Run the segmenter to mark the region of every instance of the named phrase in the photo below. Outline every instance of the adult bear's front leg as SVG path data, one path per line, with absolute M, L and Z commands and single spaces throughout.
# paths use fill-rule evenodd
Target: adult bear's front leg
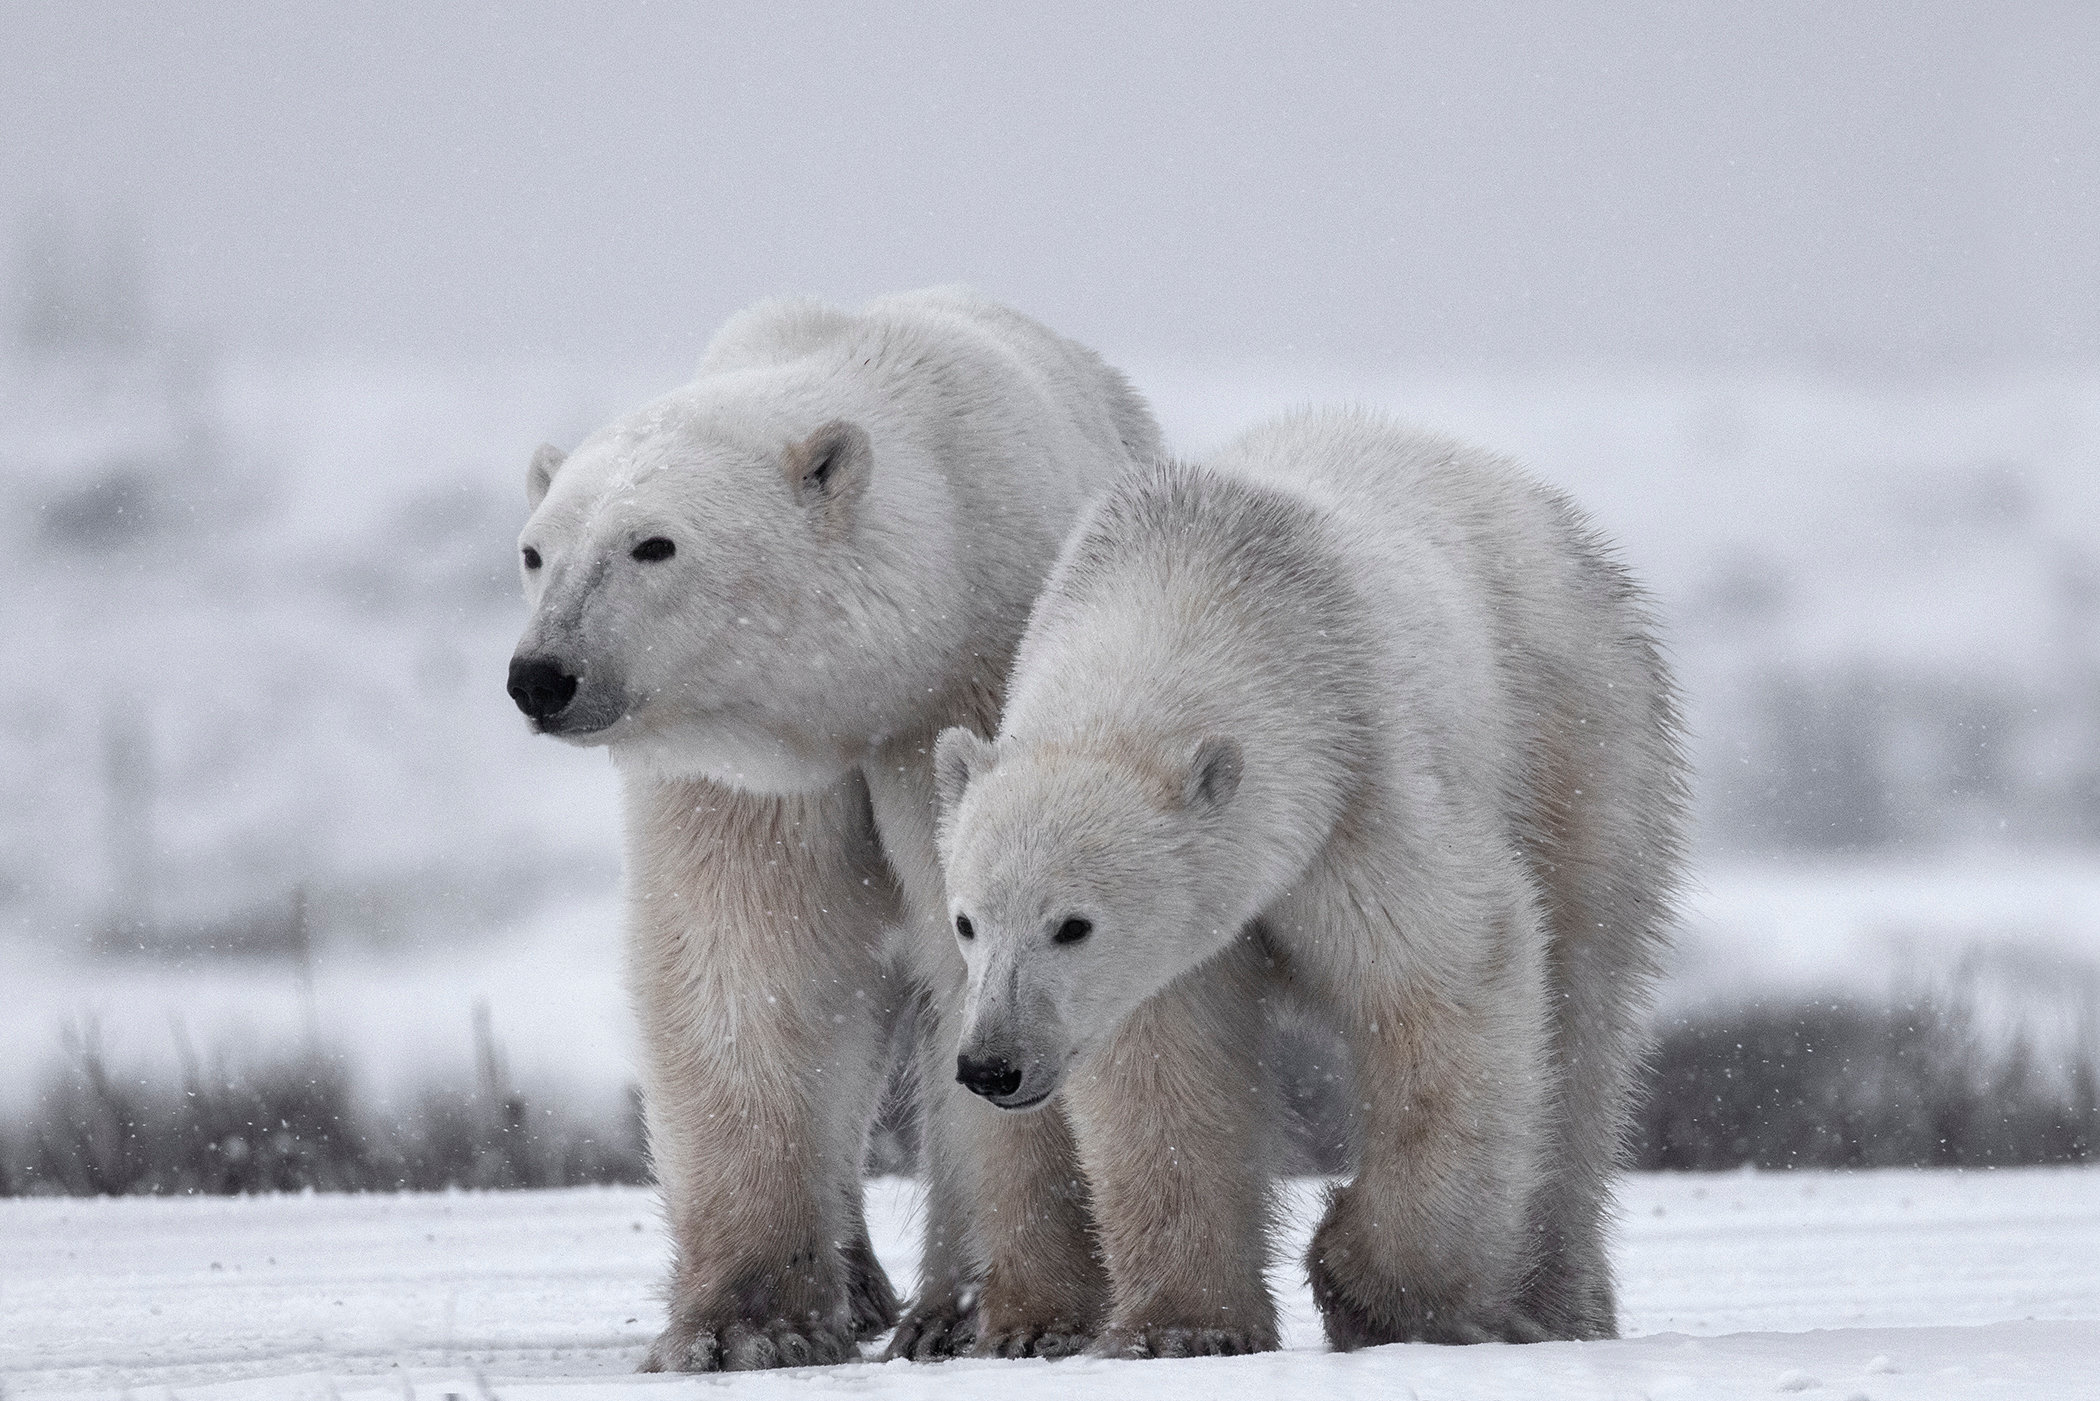
M 895 1321 L 895 1297 L 866 1245 L 858 1179 L 866 1128 L 879 1097 L 890 986 L 884 976 L 882 932 L 895 913 L 893 888 L 875 838 L 864 787 L 857 777 L 824 794 L 780 798 L 743 794 L 706 782 L 630 778 L 627 785 L 629 978 L 639 1018 L 648 1140 L 674 1248 L 668 1325 L 647 1354 L 645 1371 L 736 1370 L 846 1360 L 857 1342 Z

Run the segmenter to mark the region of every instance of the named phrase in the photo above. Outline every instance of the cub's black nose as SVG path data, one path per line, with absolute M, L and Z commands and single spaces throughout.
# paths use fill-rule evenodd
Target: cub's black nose
M 957 1081 L 976 1094 L 989 1098 L 1004 1098 L 1016 1092 L 1022 1083 L 1023 1072 L 1001 1057 L 977 1058 L 963 1053 L 957 1057 Z
M 508 673 L 508 693 L 523 713 L 535 721 L 544 722 L 559 714 L 574 697 L 578 684 L 577 677 L 566 672 L 558 663 L 543 657 L 513 658 Z

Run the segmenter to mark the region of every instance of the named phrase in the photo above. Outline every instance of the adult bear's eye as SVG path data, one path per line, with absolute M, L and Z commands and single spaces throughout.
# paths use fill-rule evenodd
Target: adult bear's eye
M 673 557 L 676 547 L 672 540 L 661 536 L 648 538 L 635 546 L 631 553 L 635 560 L 643 562 L 657 562 Z
M 1084 918 L 1074 917 L 1065 920 L 1059 927 L 1053 937 L 1055 944 L 1074 944 L 1087 938 L 1093 930 L 1092 922 Z
M 542 559 L 538 551 L 534 547 L 527 546 L 522 548 L 522 557 L 525 568 L 529 570 L 536 570 L 542 567 Z
M 966 941 L 974 939 L 974 927 L 968 916 L 958 914 L 954 922 L 956 932 L 959 938 Z

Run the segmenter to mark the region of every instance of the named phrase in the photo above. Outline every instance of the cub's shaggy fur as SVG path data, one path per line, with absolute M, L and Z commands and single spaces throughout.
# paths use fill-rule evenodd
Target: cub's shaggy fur
M 1265 1002 L 1287 1000 L 1333 1021 L 1354 1053 L 1361 1168 L 1331 1199 L 1307 1263 L 1332 1344 L 1607 1337 L 1616 1327 L 1605 1227 L 1647 1007 L 1679 880 L 1685 800 L 1677 712 L 1641 594 L 1574 508 L 1497 457 L 1353 412 L 1291 416 L 1250 432 L 1204 466 L 1147 470 L 1112 491 L 1078 527 L 1031 616 L 995 744 L 959 727 L 941 736 L 937 766 L 950 910 L 969 969 L 962 1066 L 994 1104 L 1068 1118 L 1085 1168 L 1113 1293 L 1104 1349 L 1138 1355 L 1272 1348 L 1276 1320 L 1261 1273 L 1267 1247 L 1265 1142 L 1277 1111 L 1255 1055 Z

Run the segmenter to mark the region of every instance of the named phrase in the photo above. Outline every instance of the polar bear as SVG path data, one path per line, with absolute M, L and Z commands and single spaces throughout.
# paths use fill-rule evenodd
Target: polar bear
M 1276 1112 L 1256 1056 L 1265 1001 L 1330 1017 L 1354 1055 L 1361 1161 L 1354 1180 L 1332 1193 L 1308 1261 L 1330 1343 L 1611 1337 L 1616 1325 L 1605 1229 L 1647 1008 L 1679 881 L 1686 799 L 1676 706 L 1642 595 L 1572 505 L 1496 457 L 1359 412 L 1306 412 L 1250 431 L 1201 469 L 1165 465 L 1116 486 L 1076 529 L 1032 614 L 994 743 L 958 726 L 937 743 L 941 841 L 953 929 L 970 971 L 958 1071 L 977 1093 L 1014 1112 L 1056 1101 L 1079 1145 L 1113 1294 L 1101 1350 L 1138 1356 L 1273 1348 L 1263 1142 Z
M 920 1297 L 893 1344 L 902 1354 L 934 1356 L 970 1342 L 1024 1351 L 1086 1329 L 1106 1295 L 1069 1141 L 1058 1123 L 1009 1120 L 953 1083 L 964 969 L 949 935 L 934 839 L 932 748 L 942 726 L 996 723 L 1007 666 L 1043 577 L 1085 500 L 1160 448 L 1151 414 L 1124 379 L 1092 353 L 1008 309 L 952 289 L 889 296 L 852 313 L 805 301 L 768 303 L 733 317 L 712 342 L 693 382 L 596 433 L 568 455 L 542 447 L 528 470 L 529 519 L 518 541 L 531 617 L 510 667 L 509 692 L 540 733 L 611 750 L 624 782 L 629 984 L 638 1014 L 648 1137 L 674 1245 L 669 1322 L 644 1364 L 655 1370 L 738 1369 L 840 1359 L 897 1318 L 897 1302 L 868 1244 L 858 1178 L 866 1134 L 885 1076 L 885 1035 L 902 1002 L 924 999 L 924 1150 L 931 1182 Z

